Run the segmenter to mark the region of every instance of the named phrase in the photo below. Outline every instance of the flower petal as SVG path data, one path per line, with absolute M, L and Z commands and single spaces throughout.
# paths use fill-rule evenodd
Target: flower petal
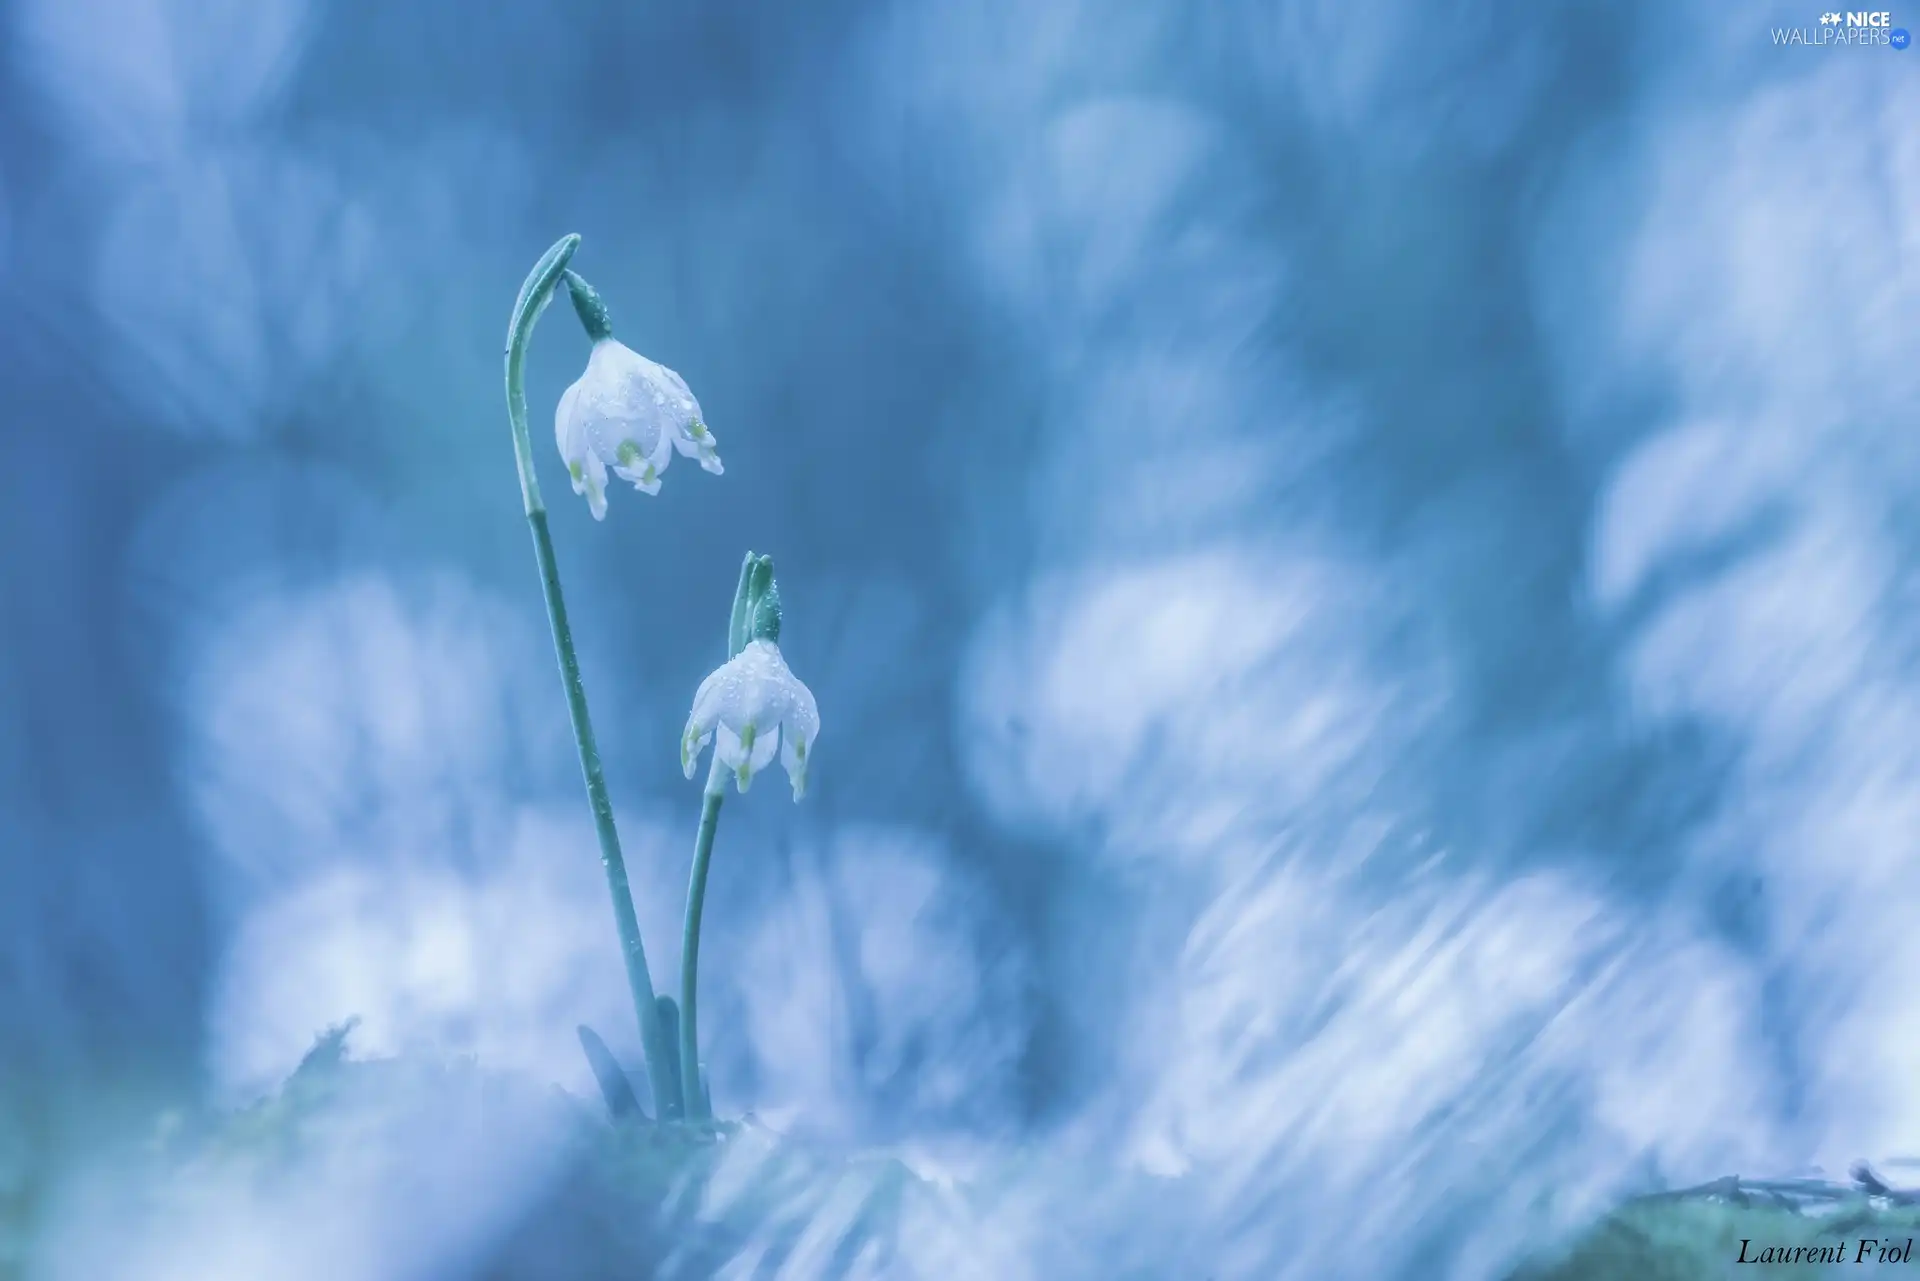
M 636 491 L 651 496 L 657 495 L 661 487 L 661 474 L 659 469 L 649 462 L 637 461 L 632 467 L 617 465 L 613 468 L 614 473 L 621 478 L 630 481 Z
M 703 732 L 698 731 L 694 723 L 690 721 L 683 733 L 681 752 L 684 776 L 690 781 L 694 778 L 698 763 L 706 748 L 707 744 L 713 740 L 715 734 L 711 728 Z
M 596 521 L 604 520 L 607 508 L 605 489 L 606 481 L 606 469 L 597 457 L 590 453 L 585 458 L 584 477 L 576 486 L 576 492 L 582 492 L 586 496 L 591 514 Z
M 690 733 L 696 733 L 703 738 L 710 735 L 719 721 L 735 686 L 729 664 L 709 674 L 698 687 L 691 707 L 687 728 Z
M 724 466 L 717 454 L 717 437 L 697 416 L 678 424 L 672 438 L 674 447 L 684 456 L 697 459 L 703 470 L 715 475 L 724 474 Z
M 561 395 L 555 412 L 555 439 L 560 455 L 571 471 L 582 459 L 587 451 L 576 411 L 583 379 L 574 381 Z
M 788 713 L 782 725 L 782 763 L 791 781 L 794 800 L 799 801 L 805 794 L 812 751 L 819 729 L 817 705 L 811 692 L 796 677 L 791 682 Z
M 595 344 L 582 379 L 574 413 L 587 446 L 609 467 L 622 462 L 627 445 L 642 458 L 651 454 L 668 422 L 649 362 L 615 340 L 607 339 Z
M 754 739 L 749 764 L 751 771 L 756 773 L 765 768 L 774 758 L 779 748 L 780 740 L 780 729 L 777 722 L 769 726 L 758 727 Z
M 745 793 L 749 788 L 753 777 L 769 764 L 779 750 L 779 727 L 777 722 L 767 727 L 751 721 L 738 732 L 723 722 L 716 729 L 716 753 L 722 764 L 734 773 L 737 791 Z
M 723 723 L 716 728 L 715 754 L 720 765 L 730 771 L 735 779 L 737 791 L 743 793 L 748 790 L 754 772 L 741 737 L 730 727 Z
M 652 454 L 643 457 L 634 442 L 624 442 L 620 448 L 613 471 L 618 476 L 633 483 L 636 489 L 649 495 L 656 495 L 661 487 L 661 478 L 673 455 L 671 440 L 664 435 L 657 438 Z

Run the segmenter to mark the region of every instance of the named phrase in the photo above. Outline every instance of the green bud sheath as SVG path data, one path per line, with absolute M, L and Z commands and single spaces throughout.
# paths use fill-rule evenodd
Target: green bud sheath
M 780 634 L 782 617 L 779 592 L 777 582 L 770 582 L 766 590 L 755 603 L 749 639 L 768 641 L 777 644 Z
M 751 613 L 750 589 L 752 576 L 758 559 L 754 553 L 748 551 L 743 562 L 730 617 L 727 654 L 729 660 L 739 655 L 747 643 Z
M 772 586 L 774 579 L 772 556 L 761 555 L 755 561 L 750 574 L 748 590 L 749 625 L 752 617 L 751 612 L 761 598 Z
M 595 343 L 613 337 L 613 332 L 609 312 L 599 295 L 577 272 L 567 268 L 564 273 L 564 279 L 577 315 L 589 339 Z

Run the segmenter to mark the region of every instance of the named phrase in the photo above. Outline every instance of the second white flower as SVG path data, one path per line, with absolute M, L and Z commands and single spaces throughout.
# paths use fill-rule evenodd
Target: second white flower
M 710 741 L 714 743 L 717 760 L 734 774 L 738 791 L 746 792 L 754 774 L 769 764 L 777 750 L 791 781 L 795 801 L 804 795 L 812 751 L 818 735 L 819 719 L 815 697 L 788 667 L 775 641 L 755 639 L 725 665 L 711 673 L 699 686 L 682 739 L 682 763 L 687 778 L 693 778 L 699 759 Z

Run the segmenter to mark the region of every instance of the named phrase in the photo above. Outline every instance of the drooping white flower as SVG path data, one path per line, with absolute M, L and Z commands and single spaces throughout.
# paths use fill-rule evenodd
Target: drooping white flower
M 641 492 L 654 495 L 675 450 L 698 461 L 703 469 L 715 475 L 724 473 L 713 434 L 702 421 L 699 404 L 680 375 L 608 337 L 594 343 L 585 373 L 562 394 L 555 415 L 556 444 L 568 469 L 574 492 L 585 496 L 595 519 L 604 519 L 606 474 L 609 469 Z
M 693 778 L 697 764 L 708 743 L 714 741 L 717 760 L 733 772 L 738 791 L 745 792 L 755 774 L 770 763 L 777 749 L 790 779 L 796 802 L 804 795 L 811 756 L 820 725 L 815 697 L 790 671 L 775 641 L 754 638 L 733 658 L 712 673 L 699 686 L 682 739 L 682 764 L 687 778 Z

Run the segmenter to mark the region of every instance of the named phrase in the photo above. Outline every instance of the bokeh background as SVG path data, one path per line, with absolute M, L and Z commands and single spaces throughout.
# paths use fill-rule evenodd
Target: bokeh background
M 499 380 L 506 312 L 532 260 L 569 230 L 625 341 L 686 375 L 720 438 L 726 476 L 675 466 L 657 500 L 618 490 L 600 526 L 570 494 L 549 442 L 552 405 L 586 353 L 564 307 L 541 326 L 529 370 L 538 458 L 657 984 L 671 982 L 698 789 L 679 777 L 676 736 L 694 685 L 715 662 L 741 553 L 774 554 L 788 608 L 784 650 L 823 708 L 815 794 L 795 808 L 778 778 L 728 806 L 720 830 L 702 976 L 716 1103 L 827 1146 L 903 1153 L 933 1179 L 1015 1150 L 1067 1153 L 1103 1175 L 1029 1183 L 895 1262 L 899 1276 L 1487 1277 L 1631 1191 L 1920 1150 L 1920 861 L 1920 526 L 1920 51 L 1777 49 L 1768 27 L 1818 23 L 1792 6 L 1014 0 L 857 2 L 3 0 L 0 10 L 0 1060 L 0 1195 L 35 1199 L 34 1277 L 462 1277 L 545 1175 L 538 1126 L 470 1151 L 396 1130 L 360 1165 L 335 1161 L 283 1195 L 104 1236 L 99 1151 L 183 1098 L 246 1103 L 286 1075 L 321 1028 L 357 1014 L 359 1054 L 451 1054 L 591 1095 L 577 1022 L 639 1059 L 515 483 Z M 468 1186 L 425 1215 L 406 1189 L 453 1162 Z M 1144 1171 L 1178 1195 L 1123 1192 Z

